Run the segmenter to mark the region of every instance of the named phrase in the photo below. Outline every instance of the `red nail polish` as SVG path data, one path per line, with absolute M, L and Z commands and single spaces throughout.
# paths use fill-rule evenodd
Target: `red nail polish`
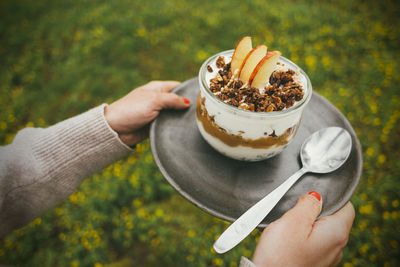
M 314 191 L 309 192 L 308 194 L 313 196 L 314 197 L 319 201 L 321 200 L 321 196 L 318 192 Z
M 183 98 L 183 99 L 186 104 L 190 104 L 190 100 L 186 98 Z

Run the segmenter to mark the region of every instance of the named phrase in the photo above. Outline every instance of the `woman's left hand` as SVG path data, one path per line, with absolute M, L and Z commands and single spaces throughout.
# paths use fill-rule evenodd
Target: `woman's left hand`
M 113 130 L 117 132 L 122 142 L 129 146 L 135 145 L 136 144 L 148 137 L 149 124 L 156 118 L 162 109 L 184 109 L 189 107 L 190 103 L 188 99 L 179 96 L 171 91 L 178 86 L 181 82 L 173 81 L 153 81 L 133 90 L 125 96 L 109 105 L 105 109 L 105 116 L 108 123 Z

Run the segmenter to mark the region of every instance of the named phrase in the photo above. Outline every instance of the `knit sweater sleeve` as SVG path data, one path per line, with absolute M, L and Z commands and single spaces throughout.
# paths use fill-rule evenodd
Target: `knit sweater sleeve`
M 247 258 L 243 256 L 241 257 L 240 266 L 238 267 L 256 267 L 256 265 L 251 261 Z
M 69 196 L 84 179 L 129 154 L 131 149 L 121 142 L 117 134 L 109 126 L 104 116 L 105 103 L 80 115 L 66 120 L 47 128 L 25 128 L 18 133 L 11 144 L 0 148 L 0 238 L 14 229 L 30 222 L 61 201 Z

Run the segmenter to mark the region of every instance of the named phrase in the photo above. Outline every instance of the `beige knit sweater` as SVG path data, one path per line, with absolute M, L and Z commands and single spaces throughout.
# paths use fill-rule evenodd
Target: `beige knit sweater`
M 69 196 L 84 179 L 99 171 L 119 159 L 127 155 L 132 150 L 120 141 L 117 134 L 108 125 L 104 116 L 104 104 L 79 115 L 66 120 L 45 129 L 39 128 L 25 128 L 18 133 L 11 144 L 0 148 L 0 238 L 14 229 L 30 222 L 61 201 Z
M 127 146 L 119 139 L 118 134 L 111 129 L 104 116 L 105 103 L 82 114 L 66 120 L 47 128 L 25 128 L 18 133 L 11 144 L 0 148 L 0 238 L 40 216 L 45 212 L 69 196 L 79 185 L 84 179 L 101 170 L 116 161 L 129 154 L 132 149 Z M 241 263 L 241 267 L 254 266 L 250 261 L 243 257 Z

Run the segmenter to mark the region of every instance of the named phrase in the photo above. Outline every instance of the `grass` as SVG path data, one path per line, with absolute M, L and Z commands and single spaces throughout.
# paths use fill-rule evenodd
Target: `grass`
M 154 79 L 186 80 L 197 75 L 201 63 L 208 57 L 222 50 L 231 49 L 243 35 L 252 35 L 254 44 L 266 44 L 271 50 L 278 50 L 305 70 L 313 83 L 313 88 L 339 108 L 352 124 L 362 144 L 364 160 L 363 176 L 359 187 L 352 200 L 358 213 L 340 266 L 398 266 L 400 234 L 400 181 L 400 144 L 399 43 L 399 4 L 394 1 L 377 1 L 345 0 L 317 2 L 304 0 L 262 1 L 115 1 L 93 0 L 80 1 L 20 0 L 0 2 L 0 144 L 4 145 L 10 143 L 18 130 L 28 126 L 45 127 L 105 102 L 109 103 L 138 86 Z M 237 266 L 241 255 L 251 256 L 259 235 L 257 230 L 234 250 L 221 256 L 210 250 L 211 245 L 227 224 L 199 210 L 180 197 L 164 180 L 154 163 L 147 142 L 143 142 L 130 157 L 113 165 L 85 181 L 70 198 L 27 226 L 12 233 L 0 242 L 0 263 L 22 266 L 126 266 L 132 265 L 155 266 Z

